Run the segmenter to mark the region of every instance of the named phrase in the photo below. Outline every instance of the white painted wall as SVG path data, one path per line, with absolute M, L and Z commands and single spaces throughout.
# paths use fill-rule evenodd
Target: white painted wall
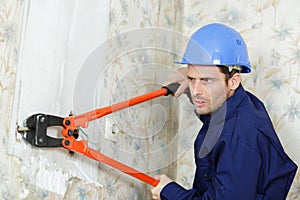
M 15 135 L 16 122 L 20 124 L 25 118 L 34 113 L 45 113 L 63 116 L 67 116 L 70 111 L 79 112 L 86 110 L 89 106 L 79 108 L 82 110 L 74 110 L 73 100 L 74 94 L 74 90 L 79 73 L 83 64 L 92 51 L 106 41 L 107 36 L 108 18 L 108 0 L 91 0 L 87 1 L 83 0 L 45 0 L 41 1 L 37 0 L 25 0 L 25 8 L 22 27 L 20 54 L 17 72 L 15 93 L 13 105 L 11 129 L 9 138 L 10 146 L 9 153 L 19 156 L 23 161 L 22 173 L 34 184 L 38 186 L 60 194 L 64 194 L 66 187 L 64 184 L 66 180 L 72 176 L 76 176 L 87 179 L 92 182 L 96 180 L 97 168 L 90 164 L 85 164 L 93 161 L 80 157 L 76 160 L 70 160 L 69 155 L 60 150 L 45 150 L 35 149 L 21 141 Z M 99 57 L 95 62 L 99 63 L 100 70 L 105 67 L 104 57 Z M 86 97 L 81 95 L 80 104 L 85 105 Z M 88 86 L 89 82 L 84 82 L 82 86 Z

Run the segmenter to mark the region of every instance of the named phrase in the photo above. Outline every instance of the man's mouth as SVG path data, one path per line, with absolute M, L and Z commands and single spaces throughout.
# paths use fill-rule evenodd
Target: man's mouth
M 196 107 L 202 107 L 207 104 L 207 101 L 203 100 L 198 100 L 194 99 L 194 103 Z

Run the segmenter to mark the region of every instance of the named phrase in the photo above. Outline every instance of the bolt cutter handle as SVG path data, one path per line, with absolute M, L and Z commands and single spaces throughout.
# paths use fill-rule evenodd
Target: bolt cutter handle
M 94 149 L 88 147 L 88 142 L 85 140 L 78 141 L 76 140 L 72 137 L 68 138 L 65 138 L 62 143 L 64 148 L 65 148 L 73 152 L 77 152 L 83 155 L 100 162 L 110 166 L 123 172 L 144 182 L 150 185 L 155 186 L 159 183 L 159 180 L 157 180 L 149 176 L 122 163 L 112 159 L 99 152 Z
M 174 94 L 180 85 L 177 83 L 173 83 L 166 86 L 164 86 L 160 89 L 149 93 L 132 98 L 131 99 L 102 108 L 101 108 L 84 113 L 83 114 L 70 116 L 65 118 L 63 123 L 65 128 L 63 132 L 62 133 L 65 137 L 68 135 L 68 131 L 70 130 L 74 130 L 75 128 L 80 126 L 84 128 L 88 127 L 89 122 L 100 118 L 113 112 L 119 111 L 119 110 L 130 107 L 135 105 L 161 96 L 165 96 Z

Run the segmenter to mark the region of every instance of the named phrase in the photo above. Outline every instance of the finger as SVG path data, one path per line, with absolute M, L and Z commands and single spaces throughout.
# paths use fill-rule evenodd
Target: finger
M 161 175 L 156 175 L 155 174 L 154 179 L 159 180 L 160 180 Z
M 157 195 L 158 189 L 157 187 L 153 187 L 151 190 L 152 195 Z
M 188 81 L 182 81 L 179 87 L 175 93 L 174 95 L 176 98 L 182 95 L 188 88 Z
M 152 195 L 152 199 L 158 199 L 158 196 L 154 187 L 153 189 L 152 187 L 151 191 Z
M 177 90 L 174 95 L 176 96 L 174 97 L 179 97 L 180 96 L 184 93 L 185 89 L 184 87 L 180 86 Z
M 161 198 L 156 194 L 154 195 L 152 195 L 152 199 L 156 200 L 160 200 Z

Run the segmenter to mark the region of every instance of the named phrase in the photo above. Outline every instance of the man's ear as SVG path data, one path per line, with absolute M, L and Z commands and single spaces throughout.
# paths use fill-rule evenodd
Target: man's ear
M 238 87 L 240 85 L 241 81 L 240 73 L 236 73 L 229 79 L 228 84 L 228 86 L 230 90 L 235 91 Z

